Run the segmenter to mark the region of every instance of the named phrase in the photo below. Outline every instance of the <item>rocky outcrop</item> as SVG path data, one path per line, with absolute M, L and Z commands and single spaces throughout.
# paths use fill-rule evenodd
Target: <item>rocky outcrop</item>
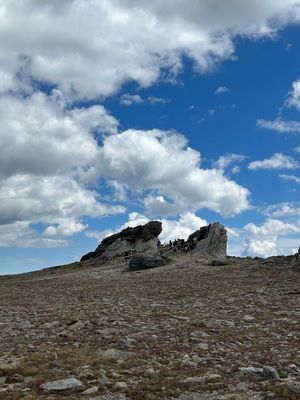
M 204 256 L 210 256 L 214 257 L 218 259 L 225 259 L 227 255 L 227 232 L 224 225 L 218 223 L 214 223 L 207 226 L 201 228 L 189 236 L 188 241 L 190 247 L 193 251 L 198 253 Z
M 110 236 L 104 239 L 94 252 L 90 252 L 82 257 L 81 261 L 89 260 L 89 259 L 101 257 L 103 259 L 111 259 L 117 257 L 126 256 L 134 252 L 150 252 L 154 253 L 157 252 L 158 237 L 162 230 L 162 224 L 158 221 L 152 221 L 144 225 L 140 225 L 134 228 L 129 227 L 116 234 Z
M 169 261 L 168 257 L 153 256 L 137 255 L 132 257 L 129 263 L 129 270 L 134 271 L 149 269 L 155 268 L 166 265 Z

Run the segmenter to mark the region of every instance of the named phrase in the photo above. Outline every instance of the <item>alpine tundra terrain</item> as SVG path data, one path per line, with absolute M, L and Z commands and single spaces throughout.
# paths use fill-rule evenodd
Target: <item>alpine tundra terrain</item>
M 0 399 L 7 400 L 61 399 L 130 400 L 178 399 L 183 400 L 300 399 L 300 263 L 298 255 L 265 259 L 235 258 L 227 257 L 226 262 L 212 262 L 188 251 L 169 254 L 169 263 L 158 268 L 130 272 L 125 258 L 105 262 L 94 258 L 78 263 L 15 276 L 0 276 Z

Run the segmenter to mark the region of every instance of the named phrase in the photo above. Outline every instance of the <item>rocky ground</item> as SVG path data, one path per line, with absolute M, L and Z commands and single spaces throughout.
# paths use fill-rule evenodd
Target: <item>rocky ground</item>
M 98 266 L 95 260 L 18 276 L 0 276 L 0 399 L 11 400 L 55 399 L 136 400 L 169 399 L 192 400 L 300 399 L 300 263 L 290 258 L 276 258 L 268 260 L 230 259 L 227 266 L 214 266 L 186 255 L 178 254 L 168 266 L 140 272 L 124 272 L 124 261 L 117 261 Z

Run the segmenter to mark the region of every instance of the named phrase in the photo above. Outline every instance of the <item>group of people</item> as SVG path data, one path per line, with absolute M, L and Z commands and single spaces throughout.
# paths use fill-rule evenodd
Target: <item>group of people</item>
M 193 250 L 196 246 L 197 239 L 196 241 L 195 239 L 186 241 L 183 239 L 176 239 L 173 241 L 169 240 L 169 248 L 174 250 L 175 251 L 188 251 Z
M 184 250 L 188 251 L 189 250 L 189 246 L 188 242 L 183 239 L 176 239 L 173 241 L 169 240 L 169 248 L 174 250 L 175 251 L 180 251 Z

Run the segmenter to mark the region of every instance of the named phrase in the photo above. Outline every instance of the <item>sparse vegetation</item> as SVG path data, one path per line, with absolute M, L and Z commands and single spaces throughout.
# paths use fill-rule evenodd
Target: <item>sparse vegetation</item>
M 229 266 L 214 267 L 200 263 L 188 256 L 177 255 L 169 266 L 136 273 L 122 273 L 124 267 L 116 261 L 100 266 L 94 261 L 17 276 L 0 278 L 1 329 L 0 356 L 0 400 L 70 399 L 93 398 L 109 393 L 123 393 L 127 399 L 139 400 L 172 399 L 184 399 L 184 394 L 199 393 L 199 399 L 262 399 L 294 400 L 300 396 L 287 387 L 287 382 L 299 383 L 300 371 L 299 334 L 299 267 L 283 261 L 269 267 L 263 266 L 260 260 L 231 259 Z M 47 381 L 63 380 L 75 376 L 83 384 L 78 388 L 49 393 L 40 387 Z M 240 367 L 252 367 L 260 372 L 265 365 L 272 365 L 278 372 L 281 380 L 277 381 L 261 373 L 241 373 Z M 82 396 L 83 391 L 94 388 L 94 394 Z

